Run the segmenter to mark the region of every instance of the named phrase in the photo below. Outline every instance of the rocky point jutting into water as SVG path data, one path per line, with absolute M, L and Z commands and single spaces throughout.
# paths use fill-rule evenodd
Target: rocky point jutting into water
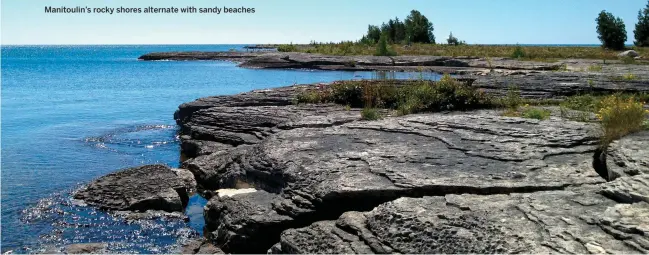
M 296 85 L 229 96 L 204 97 L 181 105 L 174 116 L 181 129 L 182 167 L 192 173 L 155 166 L 130 169 L 101 178 L 76 195 L 92 204 L 111 209 L 143 210 L 143 205 L 174 211 L 187 204 L 185 192 L 193 188 L 194 179 L 201 194 L 210 199 L 204 210 L 206 240 L 195 240 L 184 249 L 189 253 L 218 252 L 243 253 L 358 253 L 649 253 L 649 130 L 636 133 L 614 142 L 603 153 L 600 148 L 599 127 L 596 123 L 567 120 L 555 114 L 546 120 L 505 117 L 497 110 L 485 110 L 427 113 L 388 117 L 374 121 L 360 120 L 360 110 L 333 104 L 294 104 L 296 96 L 317 86 Z M 461 74 L 470 84 L 494 95 L 505 95 L 510 84 L 518 85 L 524 98 L 555 99 L 585 91 L 614 92 L 649 92 L 649 73 L 645 66 L 608 64 L 598 72 L 574 72 L 592 63 L 585 60 L 569 60 L 558 63 L 536 63 L 505 59 L 496 59 L 490 68 L 483 59 L 432 57 L 336 57 L 302 54 L 266 53 L 155 53 L 142 56 L 144 60 L 238 59 L 244 67 L 380 70 L 385 67 L 395 70 L 408 70 L 420 65 L 430 69 Z M 612 79 L 622 73 L 632 73 L 643 79 Z M 567 71 L 547 71 L 567 63 Z

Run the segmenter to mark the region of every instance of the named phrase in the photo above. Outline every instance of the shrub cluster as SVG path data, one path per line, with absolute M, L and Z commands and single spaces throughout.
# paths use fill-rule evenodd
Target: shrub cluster
M 424 80 L 405 82 L 406 84 L 398 84 L 387 81 L 374 82 L 370 81 L 350 81 L 338 82 L 326 87 L 319 88 L 315 91 L 306 92 L 298 95 L 297 101 L 301 103 L 320 103 L 329 102 L 359 108 L 385 108 L 396 109 L 401 114 L 408 114 L 429 111 L 458 110 L 466 110 L 496 106 L 495 100 L 480 90 L 453 79 L 448 75 L 444 75 L 440 81 L 433 82 Z

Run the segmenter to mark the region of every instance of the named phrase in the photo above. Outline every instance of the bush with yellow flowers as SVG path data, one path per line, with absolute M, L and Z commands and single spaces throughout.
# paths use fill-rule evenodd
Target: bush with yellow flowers
M 643 107 L 644 103 L 638 101 L 633 97 L 624 97 L 620 95 L 611 95 L 602 99 L 599 104 L 599 110 L 596 115 L 601 122 L 603 133 L 602 139 L 603 145 L 607 145 L 614 140 L 618 139 L 628 134 L 641 130 L 649 114 L 649 110 L 644 110 Z

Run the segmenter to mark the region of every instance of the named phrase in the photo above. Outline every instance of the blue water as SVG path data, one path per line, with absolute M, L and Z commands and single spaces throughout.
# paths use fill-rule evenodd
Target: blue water
M 148 52 L 190 50 L 222 51 L 241 49 L 244 45 L 204 45 L 138 46 L 2 46 L 1 157 L 2 251 L 29 252 L 56 251 L 68 243 L 89 242 L 108 242 L 111 252 L 130 252 L 165 253 L 172 252 L 187 238 L 201 234 L 203 198 L 193 197 L 185 213 L 190 217 L 189 223 L 179 219 L 130 221 L 76 203 L 70 199 L 70 192 L 93 179 L 119 169 L 145 164 L 160 163 L 174 167 L 179 165 L 179 146 L 173 114 L 179 104 L 205 96 L 232 94 L 257 89 L 303 83 L 324 82 L 343 79 L 371 78 L 376 76 L 370 72 L 344 72 L 293 70 L 260 70 L 237 68 L 234 63 L 218 61 L 160 61 L 152 62 L 138 61 L 137 57 Z M 401 77 L 418 74 L 400 74 Z

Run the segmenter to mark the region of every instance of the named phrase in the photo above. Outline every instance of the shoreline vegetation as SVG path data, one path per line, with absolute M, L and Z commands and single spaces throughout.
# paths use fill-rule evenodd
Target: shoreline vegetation
M 387 109 L 390 116 L 400 116 L 417 113 L 428 113 L 444 111 L 462 111 L 484 109 L 495 109 L 501 112 L 502 116 L 544 120 L 551 116 L 551 112 L 547 107 L 559 107 L 559 116 L 563 119 L 582 122 L 595 122 L 601 125 L 601 146 L 605 147 L 612 142 L 629 134 L 643 130 L 649 130 L 649 109 L 643 109 L 649 100 L 649 92 L 620 92 L 612 93 L 584 92 L 558 99 L 529 99 L 522 97 L 519 88 L 513 85 L 508 88 L 505 95 L 499 96 L 485 93 L 484 89 L 471 86 L 469 82 L 456 79 L 446 74 L 438 82 L 420 79 L 397 80 L 383 79 L 352 81 L 338 81 L 326 86 L 318 86 L 314 89 L 296 95 L 294 104 L 315 104 L 332 103 L 343 105 L 348 109 L 355 108 L 362 108 L 361 119 L 368 120 L 382 119 L 380 109 Z
M 649 51 L 649 10 L 649 1 L 646 7 L 638 12 L 638 20 L 634 31 L 635 45 L 629 48 L 625 44 L 627 37 L 624 22 L 609 12 L 601 11 L 595 20 L 598 37 L 603 47 L 557 46 L 502 45 L 489 45 L 469 44 L 450 33 L 445 44 L 437 44 L 433 24 L 425 15 L 416 10 L 412 10 L 408 16 L 402 21 L 397 17 L 379 25 L 369 25 L 366 34 L 356 41 L 328 42 L 312 42 L 308 44 L 283 44 L 273 45 L 281 52 L 292 52 L 315 53 L 327 55 L 369 55 L 384 56 L 409 55 L 492 57 L 508 57 L 525 60 L 550 61 L 558 59 L 606 59 L 610 60 L 623 58 L 627 56 L 620 56 L 620 52 L 626 50 L 634 50 L 641 56 L 647 56 Z M 630 58 L 624 62 L 631 62 Z
M 600 47 L 584 46 L 540 46 L 518 45 L 483 45 L 473 44 L 459 45 L 437 44 L 391 44 L 387 46 L 398 55 L 417 55 L 463 57 L 497 57 L 516 58 L 521 60 L 542 61 L 554 61 L 562 59 L 583 59 L 612 60 L 625 59 L 618 56 L 620 51 L 605 49 Z M 373 55 L 377 52 L 377 46 L 348 42 L 332 43 L 290 44 L 268 45 L 262 45 L 267 47 L 274 46 L 281 52 L 295 52 L 342 56 Z M 634 50 L 642 56 L 649 56 L 649 47 L 637 47 L 633 46 L 628 49 Z

